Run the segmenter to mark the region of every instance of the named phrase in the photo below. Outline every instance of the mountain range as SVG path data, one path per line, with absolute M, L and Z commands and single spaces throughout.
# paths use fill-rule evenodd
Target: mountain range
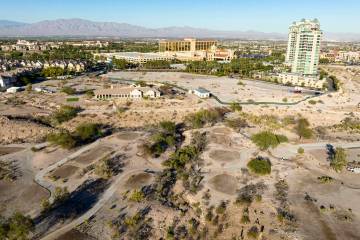
M 186 37 L 205 38 L 225 38 L 251 40 L 286 40 L 288 35 L 281 33 L 269 33 L 254 31 L 229 31 L 213 30 L 201 28 L 195 28 L 186 26 L 182 27 L 148 28 L 125 23 L 109 22 L 97 22 L 80 19 L 59 19 L 57 20 L 47 20 L 34 23 L 23 23 L 4 20 L 0 20 L 0 37 L 52 37 L 56 36 L 61 37 L 108 37 L 131 38 L 182 38 Z M 360 34 L 356 33 L 325 33 L 325 40 L 332 41 L 360 41 Z

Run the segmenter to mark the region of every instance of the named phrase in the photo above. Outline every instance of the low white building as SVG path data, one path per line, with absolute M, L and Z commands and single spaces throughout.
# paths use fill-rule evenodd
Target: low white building
M 193 89 L 193 93 L 197 96 L 201 98 L 209 98 L 211 94 L 211 92 L 203 88 L 198 88 L 194 90 Z
M 152 98 L 157 98 L 161 96 L 161 93 L 157 89 L 149 87 L 117 87 L 111 86 L 111 88 L 107 89 L 94 90 L 94 94 L 96 99 L 127 99 L 141 99 L 145 97 Z

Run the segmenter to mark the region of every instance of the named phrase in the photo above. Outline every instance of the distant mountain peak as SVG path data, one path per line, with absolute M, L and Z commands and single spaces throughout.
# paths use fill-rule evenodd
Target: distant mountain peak
M 7 37 L 50 36 L 81 37 L 108 37 L 131 38 L 182 38 L 186 37 L 203 38 L 220 38 L 252 40 L 287 40 L 287 34 L 277 33 L 267 33 L 250 30 L 244 31 L 233 31 L 213 30 L 201 28 L 196 28 L 188 26 L 176 26 L 160 28 L 147 28 L 126 23 L 108 22 L 99 22 L 87 20 L 79 18 L 66 19 L 46 20 L 29 24 L 4 20 L 0 20 L 0 36 Z M 327 40 L 353 41 L 360 40 L 360 34 L 342 34 L 331 33 L 324 35 Z

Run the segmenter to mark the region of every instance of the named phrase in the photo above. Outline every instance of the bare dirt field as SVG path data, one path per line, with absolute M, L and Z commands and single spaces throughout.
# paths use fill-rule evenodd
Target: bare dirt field
M 266 101 L 276 101 L 281 102 L 283 98 L 287 98 L 290 102 L 302 99 L 305 96 L 293 94 L 288 91 L 293 88 L 284 86 L 271 84 L 258 81 L 241 80 L 242 84 L 238 84 L 240 80 L 234 78 L 209 76 L 184 73 L 164 72 L 160 73 L 154 72 L 141 73 L 131 72 L 112 72 L 105 75 L 105 77 L 129 80 L 138 80 L 156 82 L 169 82 L 188 89 L 194 89 L 200 87 L 206 88 L 207 89 L 224 101 L 242 101 L 246 102 L 247 100 Z

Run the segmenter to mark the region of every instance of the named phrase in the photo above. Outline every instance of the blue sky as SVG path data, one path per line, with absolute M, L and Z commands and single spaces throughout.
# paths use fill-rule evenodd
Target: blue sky
M 185 26 L 200 27 L 221 30 L 254 30 L 268 32 L 286 32 L 291 22 L 303 18 L 318 18 L 322 25 L 323 30 L 331 32 L 353 32 L 360 33 L 360 0 L 255 0 L 138 0 L 21 0 L 0 0 L 0 19 L 13 20 L 25 22 L 33 22 L 63 18 L 80 18 L 97 21 L 109 21 L 122 22 L 149 27 Z

